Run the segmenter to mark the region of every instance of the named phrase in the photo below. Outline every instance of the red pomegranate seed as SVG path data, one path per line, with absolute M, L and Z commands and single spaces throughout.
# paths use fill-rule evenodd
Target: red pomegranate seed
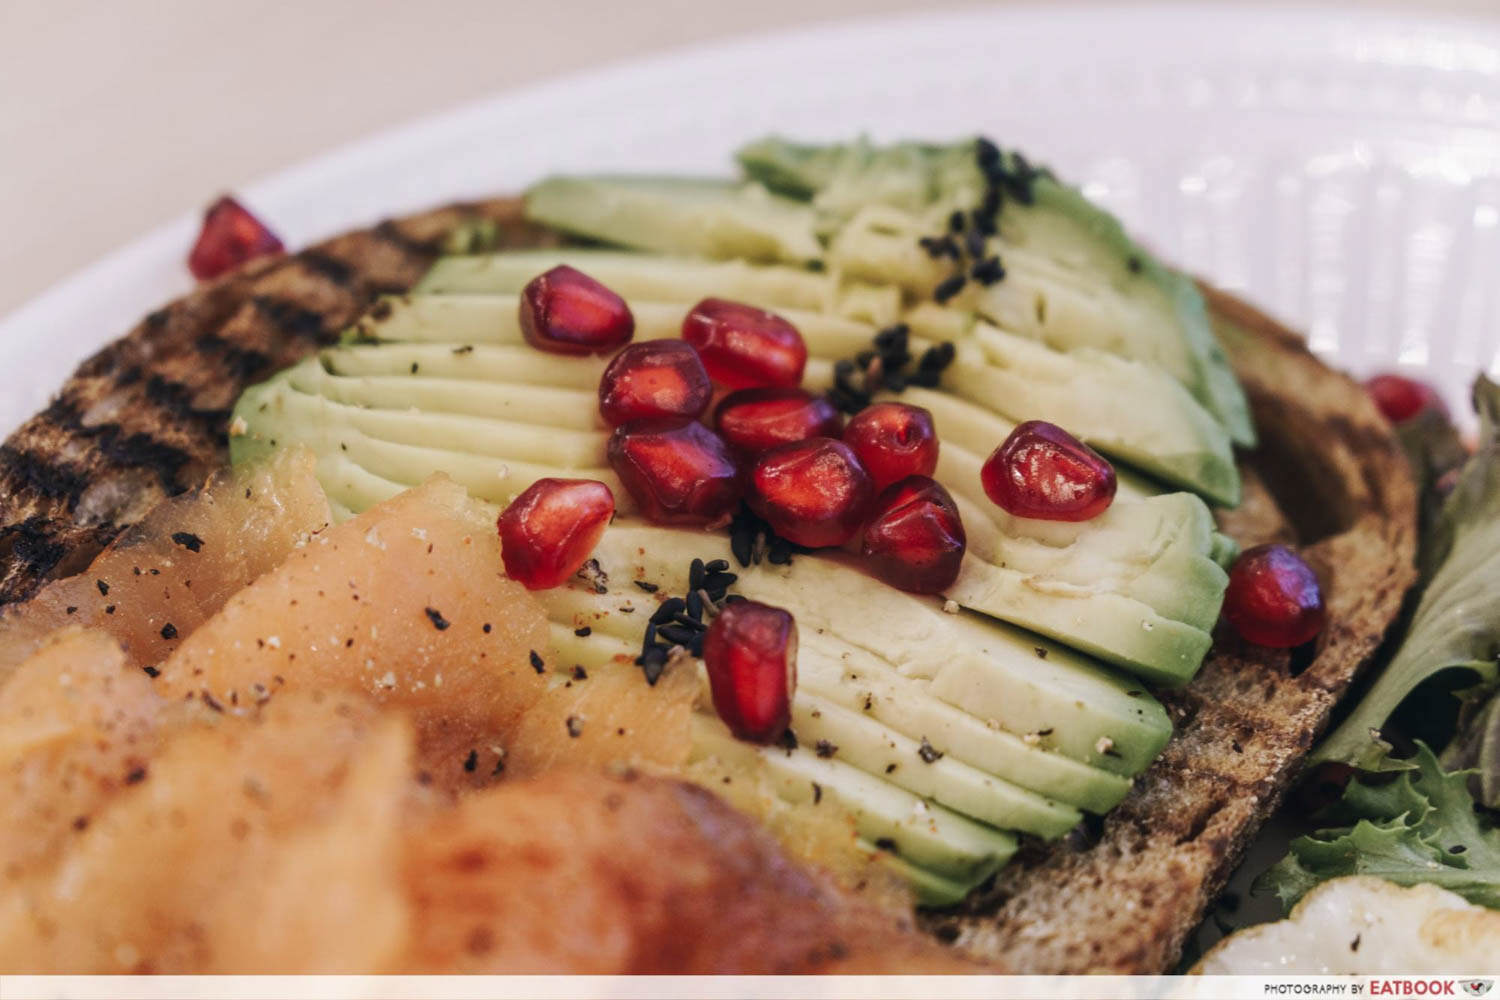
M 657 523 L 707 525 L 726 520 L 740 496 L 740 474 L 733 454 L 721 438 L 698 422 L 679 420 L 653 420 L 622 425 L 613 433 L 607 449 L 609 461 L 646 517 Z
M 1110 506 L 1117 488 L 1116 474 L 1108 461 L 1060 427 L 1043 421 L 1029 421 L 1019 425 L 985 462 L 980 473 L 985 494 L 998 506 L 1015 516 L 1056 521 L 1085 521 L 1097 516 Z
M 1314 638 L 1326 624 L 1326 612 L 1318 579 L 1311 567 L 1297 554 L 1285 546 L 1272 544 L 1249 549 L 1240 555 L 1231 569 L 1223 607 L 1224 616 L 1247 641 L 1264 646 L 1279 648 L 1298 646 Z
M 842 437 L 864 465 L 878 490 L 911 476 L 931 476 L 937 467 L 939 443 L 930 412 L 926 409 L 897 402 L 880 402 L 867 407 L 852 417 Z
M 852 451 L 840 441 L 820 437 L 784 445 L 762 455 L 751 470 L 747 500 L 754 511 L 767 521 L 779 536 L 796 544 L 814 548 L 840 546 L 853 537 L 863 523 L 874 493 L 870 477 Z
M 222 196 L 207 209 L 200 233 L 188 258 L 189 271 L 199 280 L 208 280 L 219 276 L 254 258 L 280 252 L 285 248 L 279 237 L 232 197 Z
M 807 355 L 805 343 L 797 329 L 780 316 L 743 304 L 709 297 L 698 303 L 686 317 L 682 329 L 682 337 L 698 350 L 711 377 L 726 388 L 736 389 L 764 386 L 796 386 L 801 383 Z
M 697 418 L 704 412 L 713 395 L 712 384 L 695 350 L 683 341 L 675 339 L 660 339 L 630 345 L 618 354 L 603 373 L 598 390 L 601 416 L 613 427 L 634 420 L 660 418 Z
M 610 289 L 587 275 L 567 265 L 559 265 L 531 280 L 521 292 L 519 317 L 524 339 L 532 346 L 547 352 L 576 355 L 610 352 L 629 342 L 634 334 L 634 318 L 624 300 Z
M 925 475 L 913 475 L 889 486 L 876 498 L 873 514 L 863 533 L 862 553 L 871 572 L 881 580 L 901 590 L 924 594 L 938 594 L 947 589 L 957 577 L 966 548 L 966 535 L 957 506 L 947 489 Z
M 595 480 L 542 478 L 521 493 L 499 517 L 498 528 L 502 546 L 502 558 L 508 575 L 531 590 L 549 589 L 560 585 L 579 570 L 595 547 L 614 513 L 614 497 L 608 486 Z
M 1384 416 L 1393 424 L 1399 424 L 1411 419 L 1428 408 L 1435 408 L 1446 416 L 1449 410 L 1433 388 L 1426 383 L 1396 374 L 1380 374 L 1366 380 L 1365 387 Z
M 797 629 L 793 616 L 785 610 L 752 601 L 738 601 L 726 604 L 710 625 L 704 638 L 703 655 L 715 711 L 738 739 L 768 745 L 780 739 L 789 726 L 791 703 L 796 684 Z
M 758 455 L 781 445 L 816 437 L 838 437 L 843 431 L 842 415 L 827 397 L 809 393 L 799 388 L 781 387 L 763 387 L 736 391 L 725 397 L 715 411 L 715 424 L 721 436 L 732 446 L 749 455 Z

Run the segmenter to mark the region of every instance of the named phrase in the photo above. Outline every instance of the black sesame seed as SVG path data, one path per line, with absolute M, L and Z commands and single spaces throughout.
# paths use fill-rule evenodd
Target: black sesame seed
M 641 667 L 649 685 L 655 685 L 663 672 L 668 658 L 668 652 L 664 647 L 654 646 L 643 652 L 641 656 L 634 662 Z
M 655 593 L 659 589 L 657 585 L 646 581 L 637 580 L 633 582 L 636 587 L 647 593 Z
M 690 607 L 690 602 L 678 597 L 671 597 L 661 603 L 649 619 L 650 623 L 657 625 L 670 621 L 677 614 Z
M 983 257 L 986 247 L 986 234 L 977 226 L 966 235 L 965 248 L 970 258 L 977 259 Z M 988 217 L 976 215 L 976 218 L 986 218 Z
M 821 802 L 822 794 L 822 789 L 818 782 L 810 782 L 813 790 L 813 799 L 815 806 Z
M 173 542 L 195 553 L 200 551 L 203 543 L 200 537 L 192 533 L 186 532 L 176 532 L 171 535 Z M 135 575 L 139 575 L 138 568 Z
M 436 630 L 441 631 L 445 630 L 450 627 L 450 622 L 444 618 L 440 611 L 431 607 L 427 607 L 423 610 Z
M 168 622 L 161 628 L 160 633 L 163 639 L 168 640 L 172 640 L 178 638 L 178 631 L 174 624 Z
M 65 610 L 66 610 L 66 614 L 71 615 L 77 612 L 78 609 L 77 606 L 67 606 Z
M 592 631 L 591 627 L 587 626 L 583 626 L 574 630 L 575 637 L 587 637 L 591 635 Z
M 142 668 L 147 675 L 147 676 L 153 678 L 159 676 L 160 670 L 154 666 L 148 665 Z
M 678 625 L 664 625 L 656 630 L 657 634 L 675 645 L 686 645 L 692 642 L 697 634 L 695 630 Z
M 885 352 L 898 348 L 902 350 L 906 349 L 909 337 L 909 328 L 907 324 L 897 323 L 880 331 L 873 337 L 873 342 L 878 350 Z
M 109 585 L 104 580 L 100 579 L 96 581 L 96 586 L 102 596 L 107 596 L 109 592 Z
M 137 784 L 145 780 L 147 773 L 147 769 L 143 766 L 137 766 L 125 774 L 124 780 L 125 784 L 130 785 Z
M 962 290 L 966 283 L 966 277 L 961 274 L 956 274 L 939 283 L 934 290 L 933 297 L 939 304 L 943 304 L 955 297 Z
M 738 578 L 737 574 L 721 570 L 710 572 L 701 585 L 710 592 L 724 590 L 735 583 Z
M 463 762 L 463 767 L 466 772 L 472 773 L 477 769 L 478 759 L 477 750 L 471 749 Z
M 492 631 L 492 625 L 489 623 L 484 623 L 482 626 L 482 630 L 484 634 L 490 634 Z
M 529 660 L 530 664 L 536 673 L 540 675 L 545 672 L 545 662 L 539 653 L 534 649 L 529 652 Z
M 997 256 L 991 256 L 975 264 L 972 268 L 970 273 L 972 278 L 986 286 L 992 285 L 1003 279 L 1006 273 Z

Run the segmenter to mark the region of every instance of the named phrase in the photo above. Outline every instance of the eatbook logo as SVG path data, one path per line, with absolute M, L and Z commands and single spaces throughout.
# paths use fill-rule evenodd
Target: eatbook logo
M 1481 997 L 1489 994 L 1493 986 L 1493 980 L 1487 979 L 1470 979 L 1459 981 L 1459 987 L 1466 996 L 1473 997 Z

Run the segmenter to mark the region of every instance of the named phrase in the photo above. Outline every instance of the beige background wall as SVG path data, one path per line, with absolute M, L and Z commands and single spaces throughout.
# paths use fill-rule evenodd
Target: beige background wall
M 256 0 L 0 0 L 0 314 L 157 223 L 198 207 L 216 193 L 367 133 L 483 94 L 705 40 L 837 19 L 923 9 L 920 0 L 617 0 L 589 3 L 576 0 Z M 1440 0 L 1443 8 L 1500 13 L 1500 0 Z

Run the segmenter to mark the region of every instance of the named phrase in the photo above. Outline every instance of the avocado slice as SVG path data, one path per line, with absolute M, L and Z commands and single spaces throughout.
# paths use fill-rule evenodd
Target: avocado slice
M 1232 506 L 1239 500 L 1239 479 L 1230 444 L 1221 426 L 1178 385 L 1157 368 L 1094 351 L 1062 352 L 979 323 L 957 347 L 957 357 L 945 375 L 945 385 L 969 401 L 1015 420 L 1046 419 L 1065 427 L 1102 452 L 1124 460 L 1166 482 L 1203 494 L 1214 502 Z M 358 336 L 383 340 L 434 341 L 459 345 L 521 343 L 517 295 L 464 293 L 456 295 L 417 295 L 388 299 L 358 326 Z M 870 346 L 876 328 L 848 318 L 784 309 L 780 312 L 800 329 L 811 356 L 828 361 L 851 357 Z M 632 301 L 638 339 L 679 336 L 682 321 L 694 302 L 656 302 Z M 808 386 L 815 389 L 832 380 L 830 366 L 809 366 Z M 1157 405 L 1123 410 L 1113 402 L 1122 398 L 1151 398 Z M 914 339 L 914 355 L 931 345 Z
M 792 728 L 801 743 L 826 747 L 829 756 L 881 777 L 892 784 L 992 826 L 1028 832 L 1051 840 L 1073 828 L 1082 818 L 1078 810 L 1006 782 L 952 757 L 924 736 L 921 743 L 860 714 L 810 692 L 799 692 L 793 705 Z
M 743 257 L 750 260 L 787 262 L 802 265 L 821 259 L 822 247 L 814 232 L 814 212 L 805 204 L 776 195 L 757 182 L 737 182 L 708 178 L 622 176 L 579 178 L 558 176 L 543 181 L 524 192 L 524 210 L 529 219 L 568 233 L 663 252 L 714 257 Z
M 358 511 L 360 496 L 382 498 L 441 469 L 482 499 L 502 505 L 538 478 L 583 475 L 611 485 L 621 513 L 632 513 L 633 503 L 604 457 L 608 433 L 598 425 L 594 390 L 603 359 L 544 356 L 520 345 L 515 313 L 488 298 L 468 300 L 467 313 L 487 315 L 486 331 L 476 322 L 464 334 L 489 333 L 493 341 L 452 345 L 427 341 L 352 343 L 325 350 L 244 395 L 235 413 L 248 432 L 235 440 L 233 454 L 240 460 L 277 443 L 305 442 L 321 455 L 339 452 L 341 477 L 355 467 L 389 485 L 371 491 L 352 481 L 329 487 L 346 507 Z M 1014 519 L 989 503 L 978 487 L 977 460 L 952 444 L 944 450 L 939 474 L 957 493 L 971 537 L 971 557 L 950 596 L 965 606 L 1065 641 L 1155 680 L 1174 684 L 1192 675 L 1209 643 L 1206 632 L 1216 617 L 1227 578 L 1211 558 L 1211 519 L 1200 501 L 1184 493 L 1117 502 L 1105 515 L 1078 525 Z M 441 335 L 420 317 L 444 296 L 420 296 L 386 311 L 376 329 L 415 337 Z M 858 342 L 866 330 L 852 321 L 817 316 L 817 342 Z M 643 327 L 675 321 L 676 309 L 647 305 L 638 311 Z
M 838 760 L 818 758 L 811 750 L 757 747 L 734 739 L 718 719 L 698 712 L 693 719 L 693 759 L 716 758 L 724 767 L 768 780 L 780 798 L 812 809 L 824 804 L 848 811 L 860 836 L 874 843 L 887 844 L 902 859 L 965 885 L 974 886 L 1004 865 L 1016 850 L 1015 836 L 969 819 Z
M 693 302 L 714 295 L 771 309 L 796 309 L 864 321 L 880 327 L 895 323 L 901 316 L 901 292 L 894 285 L 861 283 L 835 279 L 832 275 L 791 266 L 758 264 L 735 258 L 717 260 L 576 247 L 526 250 L 471 256 L 441 257 L 413 290 L 413 294 L 518 294 L 534 277 L 563 263 L 590 275 L 630 301 Z
M 860 848 L 870 855 L 874 861 L 896 874 L 909 884 L 915 901 L 919 906 L 938 908 L 956 905 L 964 900 L 975 885 L 957 881 L 916 865 L 862 838 L 857 838 L 856 842 Z
M 1140 686 L 1057 643 L 980 615 L 944 612 L 939 600 L 918 598 L 893 589 L 831 555 L 798 556 L 788 567 L 765 563 L 740 571 L 736 591 L 749 598 L 796 610 L 800 632 L 822 630 L 888 664 L 904 676 L 925 681 L 934 696 L 1019 735 L 1051 729 L 1051 747 L 1078 760 L 1116 773 L 1133 774 L 1147 767 L 1171 734 L 1165 711 Z M 694 558 L 730 558 L 727 538 L 617 520 L 595 549 L 595 556 L 612 577 L 649 580 L 671 593 L 683 590 L 688 563 Z M 993 692 L 976 701 L 969 687 Z
M 806 200 L 818 211 L 820 232 L 834 234 L 826 263 L 857 277 L 903 278 L 910 291 L 925 296 L 950 273 L 916 243 L 922 237 L 943 234 L 950 213 L 979 209 L 988 193 L 987 170 L 998 179 L 995 233 L 985 240 L 986 252 L 1000 255 L 1006 275 L 990 284 L 969 281 L 963 303 L 1002 327 L 1066 350 L 1088 347 L 1162 366 L 1187 387 L 1225 426 L 1237 444 L 1252 445 L 1255 439 L 1247 401 L 1214 334 L 1201 296 L 1189 278 L 1167 268 L 1127 236 L 1117 219 L 1018 154 L 976 140 L 944 145 L 904 142 L 878 148 L 864 139 L 848 144 L 804 145 L 769 137 L 743 147 L 736 156 L 748 176 L 789 197 Z
M 1035 720 L 1035 729 L 1014 732 L 973 715 L 930 694 L 928 681 L 904 676 L 881 657 L 839 640 L 825 629 L 799 630 L 798 680 L 799 698 L 805 693 L 863 715 L 918 742 L 925 736 L 949 756 L 1012 784 L 1092 812 L 1104 812 L 1118 802 L 1130 789 L 1129 776 L 1090 766 L 1048 748 L 1055 742 L 1042 717 Z M 601 595 L 583 587 L 567 586 L 536 594 L 554 624 L 554 641 L 564 657 L 637 655 L 643 627 L 639 618 L 617 612 L 622 604 L 638 605 L 640 595 L 618 590 Z M 1075 742 L 1091 748 L 1106 731 L 1082 733 Z M 582 641 L 571 631 L 579 625 L 590 625 L 591 635 Z M 819 737 L 795 728 L 809 745 Z M 604 654 L 598 653 L 602 643 L 610 646 Z

